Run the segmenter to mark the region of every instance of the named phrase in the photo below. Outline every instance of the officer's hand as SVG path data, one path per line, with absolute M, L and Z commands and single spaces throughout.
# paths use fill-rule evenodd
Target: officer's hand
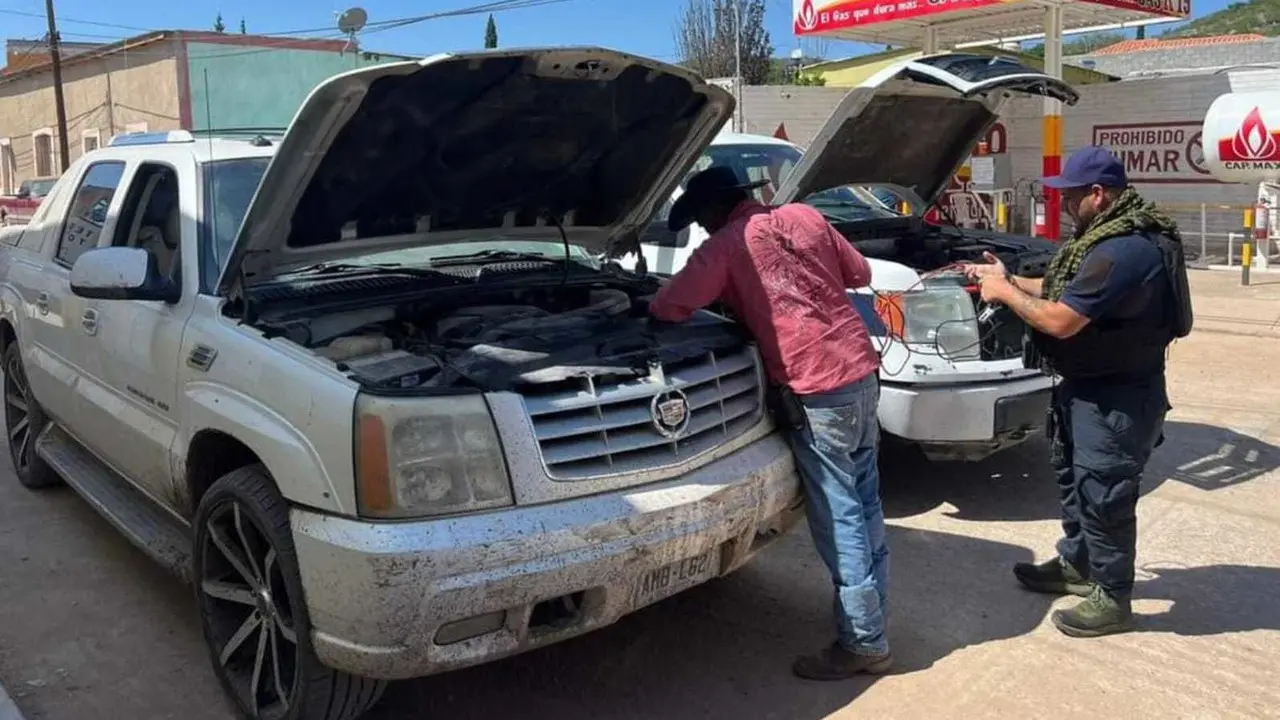
M 1007 272 L 1005 266 L 1001 260 L 993 254 L 989 252 L 984 252 L 983 256 L 986 263 L 982 264 L 976 263 L 964 263 L 963 268 L 967 277 L 972 280 L 976 280 L 985 277 L 993 275 L 1004 276 Z

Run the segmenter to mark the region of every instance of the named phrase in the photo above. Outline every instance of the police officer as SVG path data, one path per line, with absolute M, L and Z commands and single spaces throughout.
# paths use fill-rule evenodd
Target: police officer
M 1077 606 L 1052 613 L 1053 625 L 1071 637 L 1092 637 L 1128 630 L 1132 620 L 1130 601 L 1135 573 L 1136 511 L 1142 474 L 1153 449 L 1163 440 L 1162 426 L 1169 407 L 1165 384 L 1165 361 L 1167 345 L 1190 332 L 1192 318 L 1181 239 L 1175 222 L 1142 198 L 1128 182 L 1124 168 L 1106 148 L 1085 148 L 1069 158 L 1060 175 L 1044 178 L 1045 186 L 1061 190 L 1063 206 L 1076 223 L 1073 236 L 1064 241 L 1040 280 L 1012 275 L 989 253 L 986 264 L 968 265 L 967 273 L 981 282 L 982 300 L 1007 306 L 1025 321 L 1029 329 L 1029 363 L 1057 376 L 1048 426 L 1051 442 L 1051 463 L 1058 482 L 1063 531 L 1055 557 L 1041 564 L 1019 563 L 1012 569 L 1019 582 L 1031 591 L 1084 597 Z

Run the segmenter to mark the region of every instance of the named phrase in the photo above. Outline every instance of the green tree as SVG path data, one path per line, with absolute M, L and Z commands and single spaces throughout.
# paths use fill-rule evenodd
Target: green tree
M 226 29 L 221 13 L 219 12 L 216 17 L 214 25 L 213 30 L 218 33 L 224 33 Z
M 487 49 L 497 48 L 498 44 L 498 34 L 495 20 L 492 14 L 489 14 L 485 29 L 484 46 Z
M 239 30 L 241 34 L 247 34 L 247 29 L 245 20 L 242 18 L 239 25 Z
M 797 73 L 794 84 L 800 86 L 825 86 L 826 83 L 824 75 L 813 73 L 807 73 L 802 70 Z
M 760 85 L 768 82 L 773 64 L 772 57 L 774 49 L 764 22 L 766 0 L 686 0 L 686 6 L 675 27 L 675 42 L 682 64 L 707 78 L 733 77 L 735 69 L 735 45 L 740 45 L 741 69 L 744 84 Z

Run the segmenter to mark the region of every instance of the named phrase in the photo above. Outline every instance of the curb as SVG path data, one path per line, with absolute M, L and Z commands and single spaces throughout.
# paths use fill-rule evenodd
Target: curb
M 4 686 L 0 683 L 0 720 L 24 720 L 23 715 L 15 703 L 6 692 Z

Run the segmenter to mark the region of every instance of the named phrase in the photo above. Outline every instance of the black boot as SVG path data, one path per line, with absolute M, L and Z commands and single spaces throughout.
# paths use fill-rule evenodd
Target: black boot
M 1015 576 L 1021 584 L 1032 591 L 1057 595 L 1075 595 L 1087 598 L 1095 585 L 1059 556 L 1042 563 L 1038 564 L 1024 563 L 1016 563 L 1013 569 Z
M 804 679 L 828 681 L 847 679 L 859 674 L 877 675 L 887 673 L 892 667 L 892 655 L 888 652 L 877 654 L 866 654 L 856 653 L 845 648 L 837 642 L 826 648 L 817 654 L 798 658 L 793 665 L 793 673 Z

